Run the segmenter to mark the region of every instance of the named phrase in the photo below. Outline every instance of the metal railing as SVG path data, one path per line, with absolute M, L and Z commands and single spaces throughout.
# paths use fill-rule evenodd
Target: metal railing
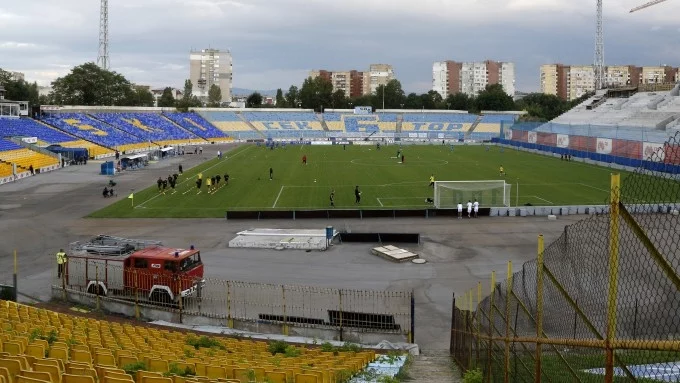
M 561 237 L 544 249 L 543 237 L 539 236 L 536 259 L 525 263 L 517 273 L 508 263 L 507 280 L 497 284 L 495 272 L 491 274 L 490 294 L 482 299 L 482 285 L 454 298 L 450 353 L 463 369 L 481 368 L 487 382 L 545 381 L 549 382 L 650 381 L 663 377 L 667 381 L 676 381 L 680 376 L 680 238 L 678 211 L 680 207 L 680 181 L 670 175 L 641 168 L 621 182 L 619 175 L 612 175 L 610 196 L 607 211 L 566 227 Z M 671 207 L 668 213 L 648 213 L 641 202 L 666 204 Z

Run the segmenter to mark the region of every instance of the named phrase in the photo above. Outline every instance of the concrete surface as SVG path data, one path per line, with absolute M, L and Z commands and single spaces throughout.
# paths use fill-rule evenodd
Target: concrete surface
M 504 275 L 507 260 L 512 260 L 517 270 L 525 260 L 535 257 L 537 234 L 543 233 L 547 244 L 559 237 L 565 225 L 583 217 L 572 215 L 549 221 L 544 217 L 507 217 L 460 220 L 443 218 L 429 219 L 306 220 L 228 221 L 221 219 L 88 219 L 83 216 L 114 201 L 100 196 L 109 177 L 98 175 L 100 162 L 90 161 L 86 166 L 74 166 L 0 186 L 0 283 L 12 283 L 12 250 L 18 250 L 19 297 L 26 300 L 28 296 L 47 300 L 50 296 L 49 280 L 55 266 L 55 253 L 72 241 L 85 240 L 98 234 L 158 240 L 169 246 L 186 247 L 192 244 L 201 249 L 207 276 L 241 281 L 311 285 L 336 288 L 414 290 L 416 303 L 415 340 L 423 350 L 448 350 L 451 315 L 452 293 L 461 294 L 481 281 L 487 293 L 490 271 L 497 270 Z M 227 242 L 239 232 L 253 227 L 284 228 L 325 228 L 329 224 L 340 230 L 350 229 L 354 232 L 421 232 L 421 244 L 406 248 L 417 253 L 429 263 L 422 265 L 407 263 L 395 264 L 371 255 L 370 250 L 378 244 L 339 244 L 324 252 L 292 250 L 280 251 L 261 249 L 230 249 Z M 139 190 L 153 184 L 158 177 L 174 173 L 179 162 L 187 169 L 214 156 L 217 150 L 228 151 L 229 145 L 205 145 L 203 155 L 188 155 L 159 162 L 145 169 L 116 175 L 118 199 L 126 198 L 132 189 Z

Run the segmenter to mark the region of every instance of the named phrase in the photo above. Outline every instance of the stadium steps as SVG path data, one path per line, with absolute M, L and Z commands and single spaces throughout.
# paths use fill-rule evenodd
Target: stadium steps
M 398 114 L 396 118 L 396 127 L 395 132 L 397 133 L 401 133 L 402 131 L 403 118 L 403 114 Z
M 468 139 L 473 132 L 479 124 L 482 121 L 483 117 L 482 115 L 478 115 L 476 119 L 468 130 L 465 134 L 464 138 L 467 139 Z
M 178 128 L 189 133 L 190 134 L 199 138 L 203 140 L 207 143 L 209 143 L 210 142 L 207 137 L 205 137 L 201 136 L 196 133 L 192 132 L 178 124 L 166 116 L 161 113 L 161 117 Z
M 40 147 L 34 144 L 30 144 L 23 141 L 21 139 L 12 137 L 10 140 L 11 141 L 18 145 L 28 149 L 32 151 L 40 153 L 44 155 L 53 157 L 58 160 L 59 159 L 59 155 L 46 149 Z
M 408 381 L 412 383 L 451 383 L 462 382 L 459 372 L 447 350 L 439 350 L 435 351 L 422 351 L 420 355 L 413 357 L 413 363 L 409 369 L 407 374 L 412 378 Z
M 317 117 L 321 123 L 322 129 L 325 131 L 330 131 L 330 130 L 327 125 L 325 119 L 323 118 L 323 114 L 317 114 Z
M 236 112 L 236 115 L 244 122 L 254 131 L 258 133 L 262 138 L 266 138 L 265 134 L 261 131 L 259 130 L 249 121 L 240 113 L 242 112 Z
M 115 153 L 115 149 L 87 139 L 87 138 L 78 137 L 64 130 L 60 129 L 45 122 L 40 120 L 34 120 L 37 122 L 47 127 L 60 132 L 74 137 L 74 141 L 84 141 L 92 145 L 90 146 L 83 146 L 92 154 L 92 149 L 100 148 L 96 152 L 102 151 L 101 155 L 110 151 Z M 73 146 L 67 146 L 62 143 L 58 144 L 68 148 Z M 87 115 L 93 118 L 95 118 L 90 115 Z

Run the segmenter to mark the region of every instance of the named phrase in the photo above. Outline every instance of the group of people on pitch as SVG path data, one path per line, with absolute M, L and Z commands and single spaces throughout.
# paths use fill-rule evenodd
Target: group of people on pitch
M 467 214 L 468 218 L 478 218 L 479 203 L 475 198 L 474 203 L 469 200 L 467 203 Z M 463 205 L 460 201 L 457 205 L 458 217 L 458 219 L 462 219 L 463 209 Z
M 230 175 L 226 172 L 223 177 L 220 175 L 211 176 L 206 178 L 206 185 L 208 189 L 208 193 L 212 193 L 216 192 L 219 188 L 220 183 L 223 179 L 226 185 L 228 185 Z M 196 183 L 197 193 L 200 194 L 203 181 L 203 174 L 199 173 L 195 182 Z
M 170 175 L 165 179 L 161 177 L 158 178 L 157 183 L 159 193 L 165 194 L 168 187 L 169 185 L 172 190 L 172 194 L 173 194 L 177 191 L 175 190 L 176 186 L 177 180 L 179 176 L 176 172 L 175 174 Z

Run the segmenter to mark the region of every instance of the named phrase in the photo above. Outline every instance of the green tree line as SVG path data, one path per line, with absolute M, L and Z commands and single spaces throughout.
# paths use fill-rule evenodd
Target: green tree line
M 379 86 L 374 94 L 350 98 L 341 90 L 333 91 L 331 82 L 321 77 L 311 78 L 305 79 L 301 87 L 291 86 L 285 94 L 282 89 L 278 89 L 276 95 L 276 107 L 283 108 L 298 108 L 313 109 L 317 111 L 329 109 L 350 109 L 356 106 L 371 106 L 374 110 L 381 109 L 397 109 L 458 110 L 478 113 L 484 110 L 495 111 L 527 111 L 527 120 L 545 121 L 553 119 L 588 98 L 590 94 L 570 102 L 562 100 L 556 96 L 539 93 L 532 93 L 516 101 L 504 91 L 500 84 L 489 85 L 475 97 L 461 93 L 449 95 L 445 98 L 433 90 L 421 94 L 413 93 L 406 94 L 398 80 L 391 80 L 385 85 Z M 254 94 L 249 97 L 248 107 L 257 107 L 261 105 L 250 102 L 252 96 L 254 101 L 262 98 L 258 94 Z

